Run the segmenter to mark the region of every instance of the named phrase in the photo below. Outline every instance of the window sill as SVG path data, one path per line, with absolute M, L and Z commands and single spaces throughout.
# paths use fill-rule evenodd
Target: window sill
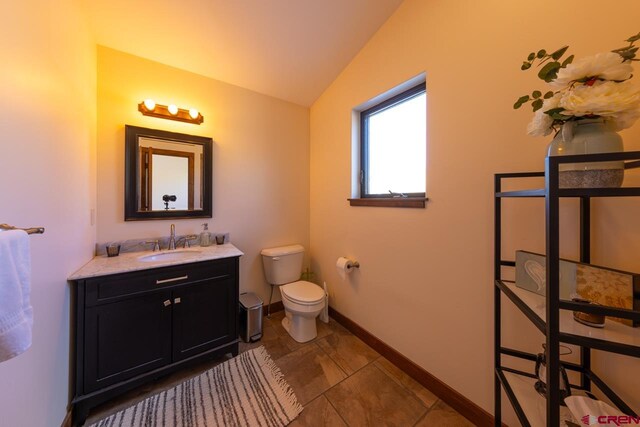
M 395 198 L 390 197 L 388 198 L 349 198 L 350 206 L 384 207 L 413 208 L 425 208 L 428 198 L 420 197 L 411 197 L 403 198 L 399 197 Z

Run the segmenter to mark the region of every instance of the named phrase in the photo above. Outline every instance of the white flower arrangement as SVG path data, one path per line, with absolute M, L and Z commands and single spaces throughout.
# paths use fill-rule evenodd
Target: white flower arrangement
M 545 136 L 560 130 L 564 123 L 586 119 L 602 118 L 616 131 L 630 127 L 640 116 L 640 90 L 632 85 L 629 80 L 633 77 L 632 61 L 639 61 L 634 57 L 639 48 L 634 43 L 640 39 L 640 33 L 626 40 L 629 45 L 611 52 L 601 53 L 573 62 L 573 54 L 560 62 L 569 47 L 566 46 L 550 54 L 543 50 L 530 54 L 521 66 L 521 70 L 529 70 L 537 59 L 541 67 L 538 76 L 553 88 L 544 94 L 536 89 L 529 95 L 520 96 L 514 105 L 515 110 L 530 102 L 535 115 L 527 128 L 527 133 L 532 136 Z

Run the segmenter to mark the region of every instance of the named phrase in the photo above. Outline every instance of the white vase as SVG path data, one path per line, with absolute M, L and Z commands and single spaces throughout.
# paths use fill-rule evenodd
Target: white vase
M 602 118 L 597 119 L 587 119 L 578 121 L 566 122 L 561 131 L 557 134 L 549 145 L 548 150 L 548 156 L 576 155 L 616 152 L 624 151 L 622 138 L 614 131 L 610 127 Z M 603 162 L 564 164 L 559 165 L 559 188 L 613 188 L 621 186 L 624 178 L 624 161 L 614 161 L 612 162 Z

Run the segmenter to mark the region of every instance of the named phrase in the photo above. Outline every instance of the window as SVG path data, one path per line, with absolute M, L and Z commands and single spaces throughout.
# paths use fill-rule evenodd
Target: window
M 398 199 L 420 198 L 424 207 L 426 184 L 426 84 L 421 83 L 360 113 L 360 151 L 361 155 L 360 186 L 360 199 L 393 199 L 397 202 L 402 202 Z M 392 203 L 396 207 L 404 203 Z

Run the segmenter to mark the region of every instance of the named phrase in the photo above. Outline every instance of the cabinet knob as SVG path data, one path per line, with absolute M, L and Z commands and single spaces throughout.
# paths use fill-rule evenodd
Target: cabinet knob
M 176 298 L 175 298 L 173 302 L 175 303 L 173 304 L 179 304 L 181 303 L 181 299 L 182 298 L 178 297 Z
M 166 307 L 170 305 L 171 305 L 171 301 L 169 300 L 165 300 L 164 302 L 164 306 Z

